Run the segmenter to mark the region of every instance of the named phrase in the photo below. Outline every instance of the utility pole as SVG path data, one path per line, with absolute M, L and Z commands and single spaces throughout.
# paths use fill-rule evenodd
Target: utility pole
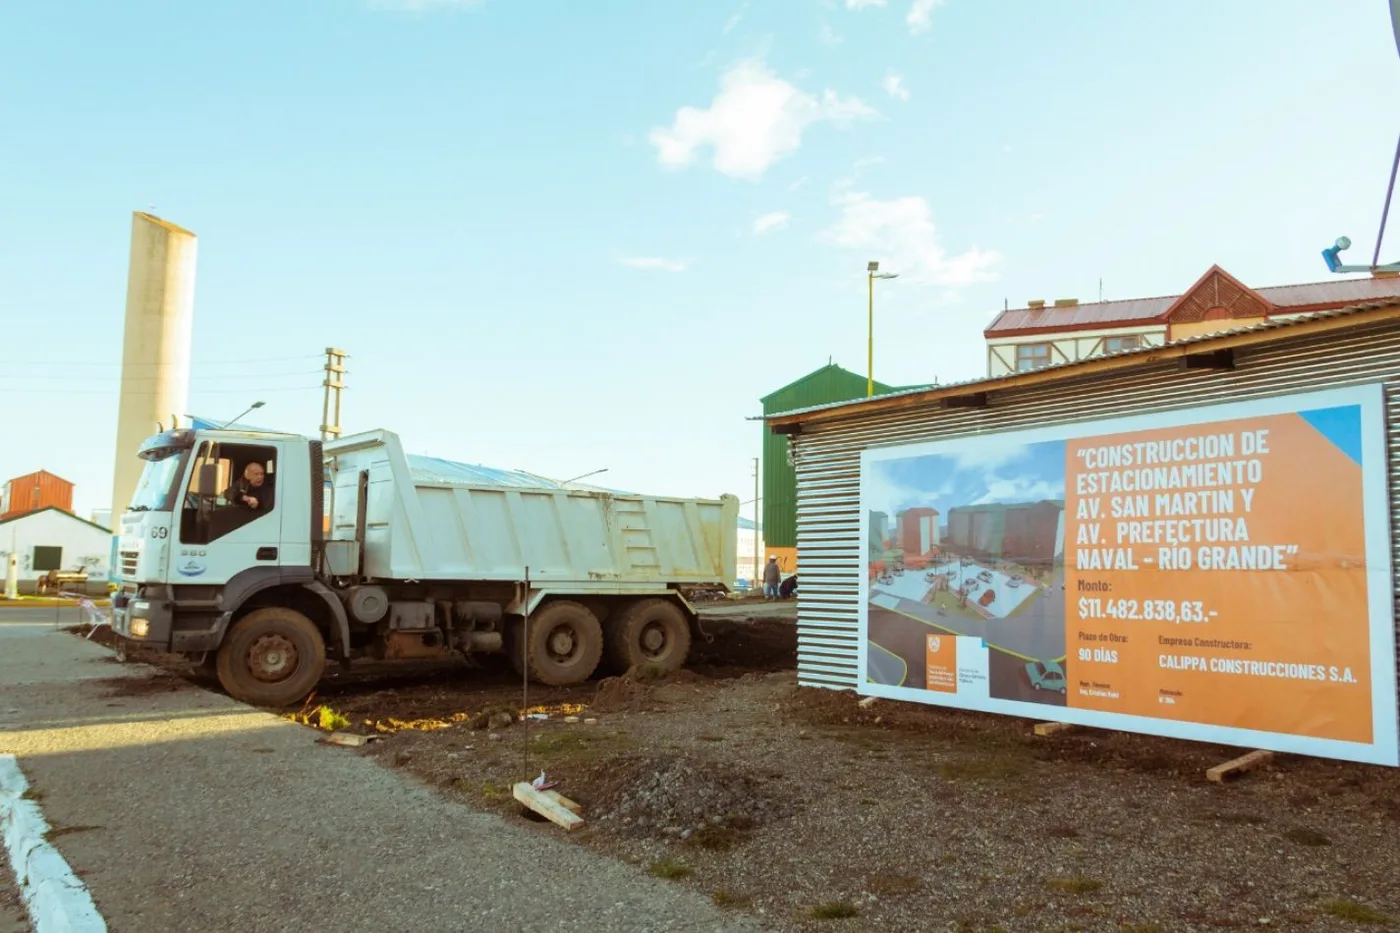
M 753 560 L 754 572 L 753 580 L 755 588 L 759 586 L 760 552 L 759 542 L 763 540 L 761 527 L 759 523 L 760 477 L 760 459 L 756 456 L 753 461 L 755 488 L 754 511 L 754 556 Z
M 323 441 L 339 438 L 341 431 L 341 394 L 344 388 L 343 377 L 345 373 L 344 362 L 348 355 L 345 351 L 332 348 L 325 348 L 326 360 L 324 366 L 325 377 L 323 381 L 323 415 L 321 427 L 321 436 Z

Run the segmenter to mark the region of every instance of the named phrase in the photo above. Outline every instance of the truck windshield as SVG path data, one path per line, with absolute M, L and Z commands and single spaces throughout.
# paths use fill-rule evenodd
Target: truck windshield
M 145 452 L 141 456 L 147 461 L 131 500 L 129 511 L 166 511 L 172 509 L 172 501 L 188 457 L 188 448 L 156 448 Z

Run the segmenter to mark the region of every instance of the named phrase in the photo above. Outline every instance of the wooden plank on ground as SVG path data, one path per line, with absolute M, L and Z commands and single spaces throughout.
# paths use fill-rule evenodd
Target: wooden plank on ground
M 1074 730 L 1077 727 L 1073 724 L 1061 722 L 1046 722 L 1036 724 L 1033 729 L 1035 735 L 1044 737 Z
M 551 789 L 543 792 L 545 796 L 569 810 L 571 812 L 577 814 L 581 814 L 582 810 L 582 805 L 564 796 L 555 790 Z
M 377 736 L 365 736 L 351 733 L 335 732 L 324 737 L 320 740 L 324 743 L 349 747 L 361 747 L 378 738 Z
M 1264 765 L 1273 760 L 1275 754 L 1271 751 L 1257 750 L 1207 770 L 1207 777 L 1210 782 L 1222 783 L 1229 777 L 1248 772 Z
M 547 794 L 536 789 L 529 783 L 521 781 L 513 786 L 513 798 L 529 809 L 568 831 L 571 831 L 583 825 L 584 820 L 566 807 L 550 798 Z

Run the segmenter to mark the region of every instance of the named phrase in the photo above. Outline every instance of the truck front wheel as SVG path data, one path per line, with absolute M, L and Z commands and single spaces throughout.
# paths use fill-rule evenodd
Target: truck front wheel
M 556 601 L 547 604 L 529 619 L 526 634 L 528 638 L 528 664 L 531 679 L 546 685 L 559 686 L 581 683 L 589 678 L 598 666 L 603 650 L 602 628 L 596 616 L 583 605 L 570 601 Z
M 691 638 L 689 622 L 683 610 L 670 599 L 651 598 L 635 603 L 610 620 L 607 647 L 610 664 L 621 673 L 636 667 L 652 665 L 665 673 L 674 672 L 683 666 L 689 653 Z
M 321 678 L 325 664 L 325 644 L 321 633 L 307 617 L 294 610 L 282 607 L 269 607 L 252 611 L 232 625 L 218 652 L 216 666 L 219 683 L 234 698 L 257 706 L 287 706 L 303 699 Z

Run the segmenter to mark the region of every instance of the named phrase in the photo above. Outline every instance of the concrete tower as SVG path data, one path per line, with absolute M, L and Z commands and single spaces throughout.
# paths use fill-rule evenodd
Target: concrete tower
M 172 416 L 187 412 L 197 241 L 194 233 L 144 212 L 133 214 L 111 518 L 115 526 L 129 504 L 144 464 L 136 455 L 141 441 L 156 431 L 159 422 L 170 428 Z

